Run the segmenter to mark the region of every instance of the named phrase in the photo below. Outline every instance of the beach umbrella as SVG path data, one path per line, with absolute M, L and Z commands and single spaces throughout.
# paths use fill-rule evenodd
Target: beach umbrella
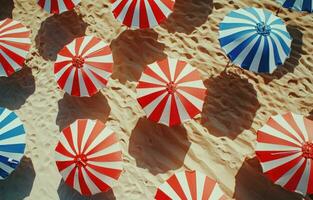
M 112 4 L 112 11 L 116 19 L 125 25 L 129 27 L 138 28 L 142 29 L 145 28 L 152 28 L 158 25 L 168 17 L 172 13 L 175 1 L 173 0 L 115 0 L 111 0 Z
M 212 179 L 197 171 L 185 171 L 174 174 L 164 183 L 158 188 L 155 196 L 155 200 L 226 200 L 227 198 L 220 188 L 216 181 Z
M 112 54 L 109 46 L 104 42 L 98 38 L 90 36 L 83 36 L 75 39 L 67 45 L 58 53 L 54 68 L 55 77 L 59 87 L 69 94 L 75 96 L 91 96 L 98 92 L 101 89 L 106 86 L 108 79 L 112 73 L 113 61 Z
M 75 6 L 79 4 L 81 0 L 37 0 L 37 4 L 42 8 L 48 12 L 51 13 L 55 14 L 59 14 L 70 10 L 74 9 Z
M 283 64 L 286 59 L 290 55 L 291 37 L 287 30 L 283 21 L 267 10 L 254 8 L 246 8 L 232 11 L 226 16 L 220 24 L 219 39 L 222 48 L 233 63 L 238 65 L 245 69 L 255 72 L 261 72 L 272 73 L 277 67 L 279 65 Z
M 0 107 L 0 180 L 7 178 L 11 173 L 19 164 L 24 154 L 25 146 L 25 131 L 22 123 L 15 113 L 5 108 Z
M 276 1 L 282 5 L 282 6 L 286 8 L 290 8 L 294 9 L 298 11 L 302 11 L 313 12 L 313 0 L 278 0 Z
M 300 193 L 304 195 L 313 193 L 313 121 L 310 120 L 300 115 L 291 113 L 289 113 L 282 115 L 278 115 L 271 117 L 268 121 L 257 133 L 257 142 L 256 153 L 264 172 L 273 182 L 282 186 L 288 190 Z
M 7 77 L 20 70 L 21 70 L 24 64 L 25 60 L 30 48 L 30 31 L 23 25 L 19 22 L 8 18 L 7 19 L 0 21 L 0 77 Z
M 168 58 L 161 61 L 158 61 L 147 66 L 142 74 L 137 87 L 137 100 L 144 110 L 147 116 L 150 120 L 170 126 L 177 125 L 189 120 L 201 112 L 206 94 L 206 89 L 201 79 L 198 71 L 189 64 L 183 61 L 181 61 L 174 59 Z
M 66 184 L 72 187 L 82 194 L 85 195 L 91 195 L 109 190 L 116 183 L 122 172 L 122 155 L 117 136 L 113 131 L 98 120 L 80 119 L 64 129 L 61 133 L 60 139 L 55 149 L 56 152 L 55 157 L 57 166 Z

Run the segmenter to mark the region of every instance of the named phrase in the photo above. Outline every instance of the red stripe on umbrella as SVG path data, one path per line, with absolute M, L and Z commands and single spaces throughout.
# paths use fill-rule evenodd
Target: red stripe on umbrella
M 115 18 L 125 25 L 129 27 L 138 28 L 142 29 L 145 28 L 152 28 L 158 25 L 162 22 L 172 13 L 175 1 L 173 0 L 115 0 L 111 0 L 112 4 L 112 11 Z
M 140 79 L 136 90 L 139 104 L 141 105 L 147 116 L 150 120 L 170 126 L 178 125 L 194 117 L 202 111 L 206 90 L 198 72 L 190 65 L 185 62 L 168 58 L 164 60 L 159 61 L 147 66 Z
M 83 37 L 77 38 L 63 48 L 59 53 L 56 61 L 54 67 L 54 71 L 57 82 L 60 88 L 64 90 L 69 94 L 75 96 L 91 96 L 97 93 L 101 89 L 106 86 L 108 79 L 112 74 L 113 60 L 111 51 L 109 47 L 106 43 L 102 41 L 98 38 L 90 36 Z
M 159 187 L 156 193 L 155 198 L 157 200 L 170 200 L 174 199 L 179 200 L 222 200 L 227 199 L 227 197 L 222 191 L 218 185 L 217 182 L 201 173 L 196 171 L 188 172 L 190 171 L 185 171 L 177 173 L 172 176 L 164 183 Z
M 50 13 L 57 14 L 64 13 L 62 12 L 68 11 L 74 9 L 74 7 L 80 3 L 80 0 L 37 0 L 37 4 L 42 8 L 48 12 Z
M 18 71 L 22 69 L 27 55 L 29 51 L 31 42 L 30 41 L 30 31 L 23 25 L 19 22 L 11 19 L 7 19 L 0 21 L 0 77 L 7 77 Z
M 122 154 L 121 149 L 118 143 L 118 139 L 115 133 L 101 122 L 97 120 L 79 119 L 61 132 L 60 140 L 55 149 L 56 153 L 55 157 L 57 166 L 66 184 L 72 187 L 82 194 L 85 195 L 91 195 L 109 190 L 116 183 L 120 176 L 122 171 Z
M 313 181 L 313 162 L 312 164 L 313 158 L 313 121 L 307 119 L 300 115 L 290 113 L 282 115 L 278 115 L 271 117 L 267 123 L 257 132 L 257 144 L 256 153 L 265 174 L 275 183 L 280 185 L 286 189 L 291 191 L 300 193 L 304 195 L 313 193 Z

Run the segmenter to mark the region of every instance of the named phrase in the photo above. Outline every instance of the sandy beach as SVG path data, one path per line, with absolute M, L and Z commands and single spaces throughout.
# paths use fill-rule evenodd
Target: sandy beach
M 83 0 L 74 10 L 58 15 L 50 15 L 41 9 L 34 0 L 0 0 L 0 20 L 9 17 L 20 21 L 32 31 L 31 36 L 32 45 L 23 70 L 8 78 L 0 78 L 0 105 L 16 112 L 24 123 L 27 134 L 27 143 L 25 156 L 17 170 L 6 181 L 0 181 L 0 200 L 79 200 L 83 199 L 104 200 L 153 200 L 158 186 L 174 173 L 183 170 L 198 170 L 212 178 L 216 179 L 225 193 L 232 199 L 241 200 L 303 200 L 301 196 L 287 191 L 273 184 L 264 176 L 254 151 L 256 143 L 256 132 L 266 121 L 272 115 L 290 111 L 313 118 L 313 15 L 282 9 L 278 16 L 284 20 L 293 39 L 291 57 L 271 75 L 253 73 L 231 65 L 226 69 L 228 59 L 221 48 L 218 39 L 219 24 L 227 13 L 235 9 L 253 6 L 270 10 L 275 13 L 281 5 L 272 0 L 176 0 L 174 11 L 166 22 L 153 29 L 141 30 L 130 30 L 115 19 L 110 9 L 109 0 Z M 117 185 L 110 191 L 90 198 L 84 197 L 69 187 L 62 181 L 54 160 L 54 150 L 61 130 L 79 118 L 99 119 L 116 132 L 119 138 L 123 153 L 124 169 Z M 149 121 L 136 99 L 136 85 L 145 66 L 167 56 L 186 61 L 198 69 L 207 89 L 203 112 L 194 119 L 182 125 L 171 128 Z M 90 98 L 80 98 L 69 96 L 59 89 L 54 78 L 53 65 L 59 50 L 75 38 L 83 35 L 92 35 L 100 38 L 109 44 L 113 52 L 114 68 L 107 88 Z

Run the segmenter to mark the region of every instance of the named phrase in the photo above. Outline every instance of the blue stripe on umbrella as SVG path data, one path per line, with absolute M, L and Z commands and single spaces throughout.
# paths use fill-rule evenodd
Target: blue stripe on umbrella
M 266 37 L 265 36 L 264 45 L 263 51 L 260 63 L 258 72 L 268 72 L 270 71 L 269 54 L 269 49 L 268 51 L 269 47 L 268 38 Z
M 6 171 L 0 168 L 0 180 L 2 180 L 8 177 L 9 175 L 10 174 Z
M 282 20 L 266 10 L 254 8 L 247 8 L 245 9 L 240 9 L 229 13 L 220 24 L 219 39 L 221 46 L 231 61 L 245 69 L 257 72 L 272 72 L 288 58 L 290 53 L 291 37 L 286 28 Z
M 278 0 L 276 1 L 282 5 L 282 6 L 286 8 L 291 8 L 300 11 L 306 11 L 312 13 L 313 11 L 313 0 Z
M 244 60 L 242 64 L 242 67 L 246 69 L 250 67 L 248 66 L 251 66 L 253 60 L 257 51 L 258 47 L 260 46 L 261 38 L 258 38 L 258 39 L 256 43 L 250 51 L 249 53 Z
M 0 180 L 4 179 L 10 175 L 13 170 L 17 167 L 20 161 L 23 156 L 25 149 L 25 131 L 23 126 L 21 122 L 15 113 L 4 108 L 0 108 Z

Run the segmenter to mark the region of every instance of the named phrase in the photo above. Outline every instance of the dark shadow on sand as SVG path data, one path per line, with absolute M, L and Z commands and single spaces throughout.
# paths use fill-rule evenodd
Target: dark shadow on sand
M 12 12 L 14 8 L 14 4 L 13 0 L 0 0 L 0 21 L 5 19 L 7 18 L 11 18 L 12 20 Z
M 257 158 L 254 158 L 245 160 L 242 166 L 239 170 L 236 176 L 236 183 L 234 197 L 237 200 L 296 200 L 302 200 L 301 195 L 294 193 L 288 191 L 279 186 L 274 184 L 262 173 L 262 169 L 260 164 Z
M 20 164 L 15 170 L 7 179 L 0 181 L 0 199 L 3 200 L 22 200 L 29 196 L 32 189 L 34 180 L 36 175 L 34 169 L 31 159 L 24 156 L 22 159 Z
M 307 117 L 308 119 L 313 120 L 313 110 L 312 110 Z
M 59 111 L 57 116 L 56 123 L 59 127 L 60 131 L 78 119 L 97 119 L 105 123 L 109 115 L 111 110 L 107 101 L 106 97 L 100 92 L 95 95 L 91 97 L 75 97 L 65 94 L 63 98 L 58 102 L 58 109 Z
M 171 33 L 173 33 L 177 32 L 189 34 L 195 30 L 195 29 L 203 24 L 207 21 L 208 17 L 212 12 L 213 8 L 213 0 L 176 0 L 173 13 L 161 24 L 162 27 L 166 29 Z
M 202 125 L 207 128 L 210 133 L 218 137 L 226 136 L 231 139 L 235 139 L 243 131 L 250 128 L 256 113 L 260 106 L 259 102 L 257 98 L 257 94 L 252 84 L 249 83 L 247 79 L 243 79 L 238 75 L 232 72 L 223 71 L 219 76 L 203 81 L 207 89 L 207 96 L 204 103 L 201 121 Z
M 36 47 L 39 51 L 39 53 L 44 59 L 49 60 L 55 61 L 58 53 L 65 45 L 69 43 L 73 40 L 78 37 L 84 36 L 86 29 L 88 25 L 83 21 L 82 16 L 78 15 L 75 11 L 70 11 L 57 15 L 53 15 L 49 17 L 42 23 L 37 35 L 35 39 Z
M 104 193 L 100 193 L 92 196 L 84 196 L 82 195 L 77 191 L 69 186 L 62 180 L 61 180 L 57 191 L 60 200 L 114 200 L 116 199 L 114 194 L 112 190 L 110 190 Z
M 11 110 L 15 110 L 18 109 L 26 102 L 27 98 L 35 92 L 35 81 L 34 77 L 30 68 L 26 67 L 23 68 L 23 69 L 18 72 L 15 73 L 9 77 L 1 77 L 0 80 L 0 106 L 5 107 Z
M 295 68 L 299 65 L 299 61 L 302 55 L 307 53 L 302 49 L 303 41 L 303 34 L 300 27 L 293 25 L 289 25 L 288 24 L 287 29 L 293 39 L 291 45 L 291 49 L 290 58 L 286 59 L 285 63 L 277 68 L 272 74 L 268 74 L 260 73 L 260 74 L 264 79 L 266 83 L 268 83 L 276 79 L 280 79 L 285 75 L 289 73 L 293 73 Z
M 138 81 L 140 77 L 142 72 L 145 68 L 147 64 L 150 64 L 158 60 L 166 58 L 166 56 L 163 52 L 165 45 L 158 42 L 158 34 L 154 30 L 148 29 L 142 30 L 127 30 L 120 34 L 117 38 L 112 41 L 111 46 L 114 61 L 114 65 L 112 77 L 113 79 L 117 79 L 124 84 L 127 80 L 130 81 Z
M 155 175 L 160 173 L 164 173 L 170 170 L 174 170 L 179 168 L 183 165 L 185 157 L 188 151 L 191 144 L 188 140 L 187 136 L 187 132 L 183 126 L 177 126 L 170 128 L 164 125 L 158 124 L 149 120 L 146 118 L 140 118 L 130 137 L 129 142 L 129 151 L 130 155 L 136 159 L 136 163 L 138 167 L 148 169 L 151 173 Z

